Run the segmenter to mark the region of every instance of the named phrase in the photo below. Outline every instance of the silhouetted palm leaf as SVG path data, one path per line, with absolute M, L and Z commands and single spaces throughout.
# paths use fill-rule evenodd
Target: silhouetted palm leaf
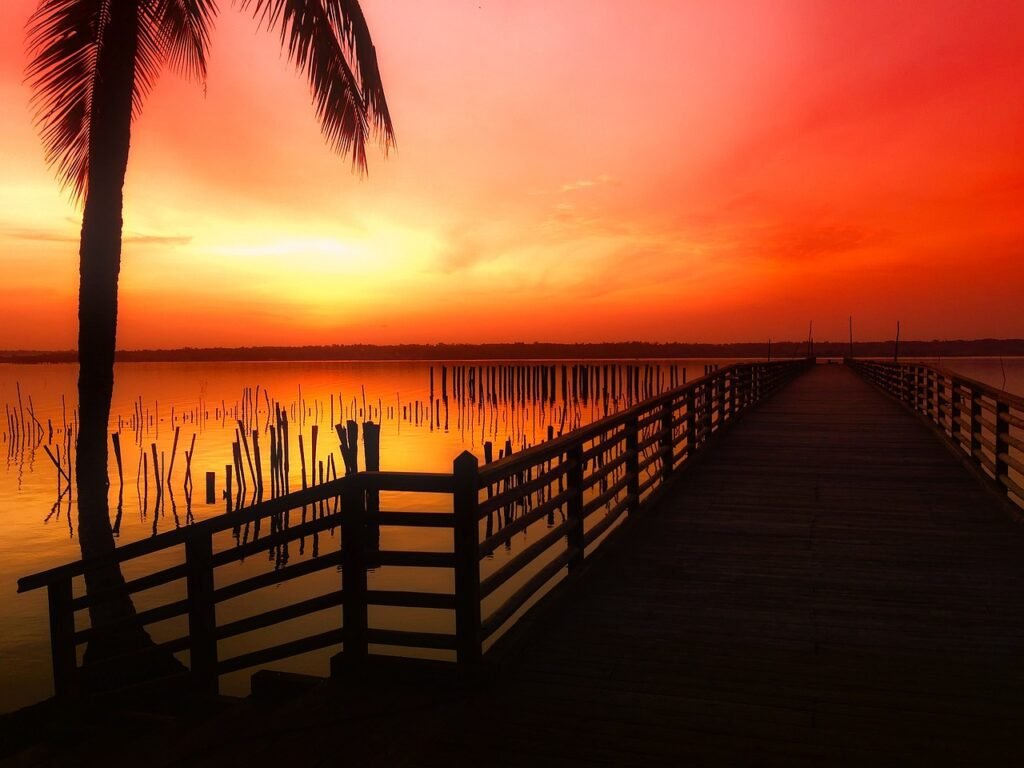
M 27 72 L 34 94 L 33 99 L 47 159 L 63 183 L 71 187 L 76 196 L 84 196 L 88 174 L 89 118 L 95 79 L 98 49 L 109 6 L 109 0 L 45 0 L 31 18 L 28 26 L 29 46 L 34 55 Z
M 282 44 L 295 65 L 306 72 L 313 92 L 317 114 L 328 142 L 339 153 L 351 156 L 355 167 L 366 170 L 366 144 L 372 131 L 380 134 L 385 152 L 395 141 L 372 42 L 361 10 L 356 0 L 237 0 L 242 10 L 251 9 L 260 21 L 280 32 Z M 61 180 L 79 200 L 87 193 L 93 96 L 96 87 L 97 67 L 113 0 L 43 0 L 29 22 L 29 45 L 32 57 L 27 74 L 34 93 L 33 100 L 47 158 Z M 139 115 L 144 101 L 164 65 L 169 64 L 183 75 L 205 81 L 211 28 L 218 9 L 216 0 L 137 0 L 138 18 L 132 116 Z
M 366 145 L 372 127 L 382 133 L 382 145 L 386 151 L 395 141 L 378 72 L 375 53 L 359 5 L 353 0 L 240 0 L 240 8 L 252 11 L 261 24 L 279 30 L 282 46 L 298 68 L 306 73 L 312 89 L 318 117 L 327 140 L 336 151 L 352 157 L 353 165 L 361 171 L 366 170 Z

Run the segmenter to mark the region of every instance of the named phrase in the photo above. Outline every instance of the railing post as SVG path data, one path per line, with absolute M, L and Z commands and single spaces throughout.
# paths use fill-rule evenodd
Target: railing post
M 215 696 L 218 691 L 218 655 L 216 631 L 216 607 L 214 599 L 213 551 L 212 534 L 209 530 L 190 536 L 185 545 L 185 557 L 187 572 L 188 619 L 190 642 L 191 676 L 198 691 Z
M 995 479 L 1003 492 L 1007 492 L 1007 486 L 1003 484 L 1001 478 L 1009 473 L 1008 459 L 1009 447 L 1009 403 L 997 398 L 996 402 L 994 439 Z
M 344 659 L 345 665 L 358 664 L 367 657 L 368 649 L 367 562 L 366 558 L 364 529 L 365 519 L 365 491 L 358 473 L 345 477 L 341 495 L 341 523 Z
M 456 641 L 457 663 L 462 665 L 478 662 L 482 653 L 479 551 L 479 514 L 478 509 L 479 489 L 478 460 L 472 453 L 465 451 L 453 461 L 454 490 L 453 499 L 455 521 L 454 525 Z
M 720 375 L 722 397 L 722 402 L 720 408 L 720 421 L 724 422 L 733 418 L 736 402 L 735 383 L 730 372 L 728 371 Z
M 639 492 L 640 481 L 639 474 L 639 431 L 637 415 L 629 416 L 625 426 L 626 432 L 626 454 L 627 492 L 632 500 L 627 506 L 628 512 L 633 513 L 638 509 L 640 501 Z
M 714 389 L 713 384 L 707 383 L 703 383 L 701 390 L 702 394 L 701 407 L 701 429 L 700 440 L 702 447 L 710 437 L 713 425 L 714 401 Z
M 928 406 L 928 410 L 932 421 L 937 423 L 939 419 L 938 401 L 939 395 L 939 384 L 934 370 L 929 367 L 926 371 L 928 385 L 927 392 L 929 401 Z
M 970 391 L 971 395 L 970 438 L 971 456 L 976 462 L 981 449 L 981 406 L 979 400 L 979 394 L 977 389 L 971 387 Z
M 685 425 L 687 438 L 687 458 L 692 457 L 696 451 L 696 399 L 693 385 L 686 391 L 686 408 L 687 412 Z
M 962 447 L 960 436 L 961 430 L 961 425 L 960 421 L 962 408 L 960 388 L 956 379 L 951 379 L 951 392 L 950 397 L 951 419 L 951 436 L 958 449 Z
M 662 483 L 667 482 L 672 474 L 674 461 L 674 446 L 672 422 L 673 418 L 673 402 L 671 398 L 663 402 L 661 418 L 661 433 L 660 449 L 663 457 L 662 472 Z
M 918 375 L 917 384 L 919 391 L 919 402 L 918 413 L 926 417 L 930 416 L 930 402 L 931 396 L 930 381 L 927 370 L 922 366 L 918 366 Z
M 570 493 L 567 503 L 567 517 L 573 523 L 567 534 L 567 543 L 570 548 L 575 550 L 568 564 L 570 573 L 584 563 L 584 487 L 583 446 L 582 442 L 576 442 L 569 448 L 567 456 L 567 486 Z
M 718 422 L 720 428 L 725 423 L 726 402 L 726 398 L 725 375 L 715 373 L 715 385 L 718 395 L 716 399 L 718 412 Z
M 72 584 L 70 578 L 62 578 L 48 584 L 49 623 L 55 696 L 59 699 L 72 696 L 77 690 L 77 661 L 74 637 L 74 614 L 72 608 Z

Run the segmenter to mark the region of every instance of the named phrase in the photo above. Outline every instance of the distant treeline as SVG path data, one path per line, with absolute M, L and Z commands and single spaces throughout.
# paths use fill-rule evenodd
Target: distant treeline
M 474 360 L 718 358 L 765 358 L 769 351 L 767 342 L 751 342 L 727 344 L 626 342 L 565 344 L 536 342 L 532 343 L 471 344 L 333 345 L 291 347 L 273 346 L 226 348 L 222 347 L 139 350 L 125 350 L 117 352 L 117 360 L 124 362 L 180 362 L 350 360 L 371 361 L 404 360 Z M 1006 356 L 1024 356 L 1024 339 L 901 341 L 899 348 L 900 357 Z M 70 351 L 18 351 L 0 352 L 0 362 L 31 363 L 76 362 L 78 353 Z M 854 342 L 853 356 L 874 357 L 892 357 L 895 343 L 890 341 Z M 804 356 L 809 351 L 806 340 L 771 343 L 771 357 L 776 358 Z M 814 342 L 814 354 L 820 357 L 839 357 L 850 353 L 848 342 Z

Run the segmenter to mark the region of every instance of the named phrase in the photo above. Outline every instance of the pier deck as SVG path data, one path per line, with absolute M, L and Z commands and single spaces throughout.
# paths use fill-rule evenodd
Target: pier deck
M 1024 742 L 1024 536 L 1000 505 L 916 417 L 842 365 L 818 365 L 750 412 L 654 508 L 631 520 L 621 535 L 507 638 L 494 670 L 476 685 L 405 683 L 324 686 L 267 715 L 252 709 L 236 716 L 236 733 L 223 720 L 175 737 L 169 747 L 145 750 L 151 764 L 455 765 L 1007 765 L 1021 762 Z

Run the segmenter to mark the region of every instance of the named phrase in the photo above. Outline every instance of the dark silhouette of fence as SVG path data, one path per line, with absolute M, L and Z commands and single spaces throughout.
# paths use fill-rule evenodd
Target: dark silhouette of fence
M 188 632 L 135 654 L 189 652 L 188 676 L 199 691 L 216 693 L 220 675 L 323 648 L 339 647 L 338 663 L 357 664 L 376 646 L 450 652 L 459 665 L 471 664 L 564 573 L 571 574 L 603 542 L 623 516 L 643 509 L 665 490 L 674 473 L 693 458 L 744 411 L 762 401 L 803 370 L 811 361 L 733 364 L 647 400 L 617 414 L 482 467 L 468 451 L 454 460 L 452 473 L 359 472 L 118 548 L 104 558 L 69 564 L 19 579 L 18 592 L 48 588 L 54 683 L 59 698 L 83 693 L 77 650 L 100 632 L 117 631 L 117 627 L 76 629 L 75 613 L 112 595 L 74 593 L 73 580 L 94 567 L 131 564 L 153 554 L 164 560 L 176 553 L 179 561 L 126 580 L 130 595 L 177 583 L 179 596 L 124 619 L 125 624 L 141 625 L 186 618 Z M 228 622 L 219 621 L 217 606 L 229 600 L 330 569 L 341 569 L 339 584 L 328 591 Z M 217 569 L 250 556 L 338 529 L 341 545 L 332 551 L 218 587 Z M 324 610 L 341 607 L 320 631 L 224 658 L 220 643 Z M 437 609 L 454 613 L 454 632 L 409 631 L 370 626 L 369 609 L 374 607 Z M 391 566 L 449 570 L 452 574 L 452 592 L 425 591 L 414 584 L 406 589 L 370 589 L 366 571 Z M 452 551 L 380 550 L 381 526 L 445 529 L 451 532 Z M 452 512 L 380 510 L 381 493 L 450 495 Z M 481 575 L 481 561 L 535 524 L 547 530 L 489 573 Z M 217 550 L 214 535 L 268 523 L 270 533 Z M 115 667 L 128 659 L 114 656 L 99 663 Z M 302 508 L 301 523 L 290 524 L 290 512 Z
M 960 375 L 943 368 L 923 363 L 880 362 L 847 359 L 849 366 L 927 420 L 944 440 L 956 449 L 957 453 L 990 480 L 998 492 L 1019 506 L 1024 507 L 1024 398 Z

